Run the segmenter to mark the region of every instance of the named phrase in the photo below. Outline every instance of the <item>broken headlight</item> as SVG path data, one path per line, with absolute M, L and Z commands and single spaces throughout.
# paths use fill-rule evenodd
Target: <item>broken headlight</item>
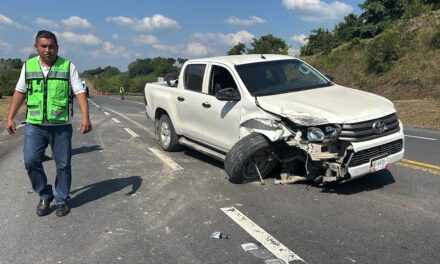
M 327 125 L 329 126 L 317 127 L 312 127 L 308 128 L 307 133 L 307 137 L 308 141 L 313 142 L 321 142 L 325 140 L 334 140 L 337 138 L 338 134 L 338 128 L 333 126 Z

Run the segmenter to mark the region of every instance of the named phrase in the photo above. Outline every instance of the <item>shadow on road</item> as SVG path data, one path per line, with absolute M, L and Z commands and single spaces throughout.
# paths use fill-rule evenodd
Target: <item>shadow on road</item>
M 79 148 L 72 149 L 72 156 L 75 155 L 85 153 L 91 152 L 104 149 L 99 145 L 95 145 L 91 146 L 82 146 Z
M 78 192 L 81 192 L 69 200 L 69 205 L 73 208 L 79 207 L 89 202 L 97 200 L 115 192 L 117 192 L 131 185 L 131 191 L 130 191 L 124 195 L 128 196 L 134 194 L 140 187 L 142 183 L 142 180 L 140 176 L 130 176 L 132 177 L 112 179 L 99 182 L 82 187 L 72 191 L 69 193 L 72 195 Z
M 390 171 L 386 170 L 381 171 L 367 175 L 355 180 L 341 184 L 333 183 L 327 185 L 323 188 L 322 192 L 329 193 L 333 193 L 345 195 L 349 195 L 357 193 L 366 191 L 370 191 L 382 188 L 387 185 L 391 184 L 395 182 L 394 178 Z
M 204 154 L 194 150 L 188 148 L 184 148 L 183 151 L 184 154 L 190 157 L 201 161 L 205 163 L 207 163 L 221 169 L 224 169 L 224 165 L 223 162 L 222 162 Z

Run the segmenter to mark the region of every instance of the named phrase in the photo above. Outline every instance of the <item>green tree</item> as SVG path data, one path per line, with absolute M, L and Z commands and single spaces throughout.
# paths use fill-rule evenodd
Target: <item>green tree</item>
M 336 47 L 337 45 L 335 36 L 328 30 L 323 28 L 312 30 L 311 34 L 309 35 L 307 44 L 301 47 L 301 56 L 307 56 L 312 55 L 320 53 L 327 53 L 331 52 L 332 48 Z
M 388 33 L 380 36 L 372 42 L 372 44 L 368 47 L 367 52 L 368 70 L 372 73 L 382 73 L 388 71 L 393 65 L 393 63 L 399 59 L 401 54 L 401 50 L 398 44 L 398 34 L 394 33 Z
M 239 42 L 239 43 L 232 47 L 227 53 L 227 55 L 238 55 L 245 54 L 246 52 L 246 48 L 245 44 Z
M 134 62 L 130 63 L 128 67 L 129 75 L 132 78 L 137 76 L 138 75 L 146 75 L 154 71 L 154 67 L 151 64 L 151 59 L 149 58 L 145 59 L 138 59 Z
M 183 65 L 188 59 L 180 58 L 180 56 L 177 60 L 178 64 L 178 67 L 182 67 Z
M 390 22 L 401 18 L 405 11 L 405 6 L 413 0 L 365 0 L 364 3 L 359 5 L 363 12 L 360 16 L 360 18 L 363 22 L 363 24 L 361 36 L 364 38 L 368 38 L 376 35 L 382 32 Z
M 360 37 L 361 33 L 361 29 L 362 23 L 358 15 L 350 14 L 344 17 L 344 21 L 341 22 L 337 25 L 336 26 L 334 30 L 334 34 L 336 42 L 340 43 L 344 43 L 349 41 L 353 39 L 353 38 Z
M 287 55 L 288 53 L 289 47 L 284 40 L 281 39 L 272 35 L 273 34 L 268 34 L 263 36 L 258 39 L 254 39 L 251 45 L 253 47 L 248 50 L 248 54 L 283 54 Z
M 16 84 L 19 78 L 20 72 L 20 70 L 16 69 L 7 69 L 5 70 L 1 70 L 0 73 L 0 88 L 4 94 L 5 95 L 12 95 L 14 92 Z

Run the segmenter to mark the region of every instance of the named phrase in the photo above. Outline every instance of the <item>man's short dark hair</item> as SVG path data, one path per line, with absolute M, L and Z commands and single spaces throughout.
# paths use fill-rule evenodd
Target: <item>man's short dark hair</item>
M 51 32 L 46 30 L 42 30 L 38 31 L 38 32 L 36 36 L 35 43 L 40 38 L 52 39 L 58 47 L 57 40 L 57 39 L 54 33 Z

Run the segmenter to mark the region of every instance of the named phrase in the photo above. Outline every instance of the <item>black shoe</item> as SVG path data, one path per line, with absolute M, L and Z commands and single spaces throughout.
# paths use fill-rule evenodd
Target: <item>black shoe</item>
M 70 211 L 70 209 L 68 205 L 66 204 L 60 204 L 56 205 L 56 214 L 59 218 L 60 217 L 67 215 Z
M 46 199 L 40 199 L 40 201 L 37 207 L 37 211 L 36 211 L 38 216 L 43 216 L 47 215 L 50 211 L 50 203 L 53 201 L 54 197 L 53 195 Z

